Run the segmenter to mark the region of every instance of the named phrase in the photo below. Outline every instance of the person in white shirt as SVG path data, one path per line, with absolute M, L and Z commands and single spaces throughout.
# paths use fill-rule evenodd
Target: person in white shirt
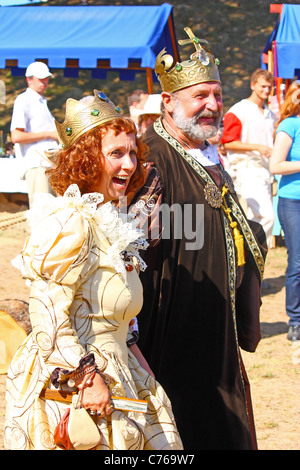
M 239 196 L 247 205 L 246 210 L 248 219 L 258 222 L 263 226 L 269 245 L 271 238 L 275 219 L 271 186 L 273 178 L 269 170 L 269 161 L 273 145 L 273 134 L 276 118 L 272 111 L 266 106 L 266 101 L 271 93 L 274 82 L 274 78 L 268 70 L 258 69 L 252 74 L 250 82 L 251 95 L 232 106 L 224 116 L 224 127 L 221 141 L 226 151 L 226 158 L 229 166 L 227 168 L 234 182 L 236 190 Z
M 139 116 L 141 113 L 146 102 L 148 97 L 148 93 L 142 89 L 136 89 L 128 96 L 127 101 L 128 106 L 130 115 L 130 117 L 135 123 L 138 129 L 138 120 Z
M 161 94 L 149 94 L 146 102 L 138 117 L 138 130 L 140 135 L 146 132 L 147 128 L 151 126 L 158 118 L 161 114 Z
M 25 74 L 28 86 L 25 92 L 21 93 L 16 99 L 14 104 L 11 123 L 11 137 L 12 141 L 15 145 L 15 154 L 19 162 L 20 177 L 28 182 L 28 190 L 29 204 L 31 207 L 33 200 L 34 193 L 52 193 L 45 171 L 50 164 L 44 152 L 58 147 L 58 138 L 54 122 L 54 118 L 49 110 L 44 94 L 48 85 L 49 78 L 53 76 L 50 72 L 46 64 L 39 62 L 34 62 L 28 66 Z

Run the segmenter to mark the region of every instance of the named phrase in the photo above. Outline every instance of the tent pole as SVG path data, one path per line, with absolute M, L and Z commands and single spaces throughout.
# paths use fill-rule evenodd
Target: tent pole
M 148 67 L 146 68 L 147 84 L 148 92 L 149 94 L 153 94 L 153 84 L 152 69 Z
M 176 62 L 179 62 L 180 60 L 177 47 L 174 30 L 174 27 L 171 15 L 170 15 L 168 19 L 168 23 L 170 32 L 171 39 L 174 53 L 174 57 Z
M 273 76 L 274 74 L 274 68 L 273 53 L 272 51 L 268 51 L 268 70 Z

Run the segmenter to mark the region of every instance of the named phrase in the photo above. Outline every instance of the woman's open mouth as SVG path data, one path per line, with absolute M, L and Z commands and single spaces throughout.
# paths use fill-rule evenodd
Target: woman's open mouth
M 118 176 L 120 177 L 113 177 L 112 180 L 114 184 L 122 188 L 126 188 L 130 178 L 129 176 L 124 177 Z

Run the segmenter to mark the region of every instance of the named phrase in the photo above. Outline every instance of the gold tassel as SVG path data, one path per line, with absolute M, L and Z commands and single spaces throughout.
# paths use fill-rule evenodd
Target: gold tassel
M 230 222 L 230 225 L 233 231 L 234 239 L 237 252 L 237 265 L 242 267 L 245 263 L 245 262 L 244 239 L 237 227 L 237 222 L 233 221 L 231 215 L 230 216 L 231 211 L 232 210 L 228 208 L 225 198 L 226 193 L 228 192 L 228 188 L 224 185 L 222 189 L 222 195 L 223 203 L 222 207 Z
M 237 227 L 237 222 L 232 221 L 230 224 L 233 230 L 234 239 L 236 247 L 237 253 L 237 265 L 242 267 L 245 263 L 244 241 L 243 237 L 240 233 Z

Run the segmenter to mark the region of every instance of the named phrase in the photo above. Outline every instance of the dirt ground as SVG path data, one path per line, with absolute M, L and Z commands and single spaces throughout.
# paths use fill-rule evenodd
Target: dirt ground
M 300 370 L 300 342 L 290 343 L 286 338 L 288 328 L 284 305 L 285 301 L 285 286 L 286 251 L 284 244 L 269 251 L 267 259 L 265 274 L 265 281 L 269 284 L 269 288 L 263 290 L 263 301 L 261 311 L 261 327 L 263 337 L 255 353 L 242 353 L 251 386 L 254 413 L 256 425 L 256 430 L 259 450 L 300 450 L 300 406 L 299 402 L 300 390 L 299 374 Z M 11 260 L 19 253 L 27 233 L 26 223 L 17 223 L 0 231 L 0 247 L 1 259 L 0 282 L 0 301 L 8 299 L 16 299 L 28 301 L 29 291 L 19 273 L 11 264 Z M 5 407 L 5 375 L 0 375 L 0 450 L 3 450 L 3 430 Z M 0 207 L 0 220 L 6 215 Z

